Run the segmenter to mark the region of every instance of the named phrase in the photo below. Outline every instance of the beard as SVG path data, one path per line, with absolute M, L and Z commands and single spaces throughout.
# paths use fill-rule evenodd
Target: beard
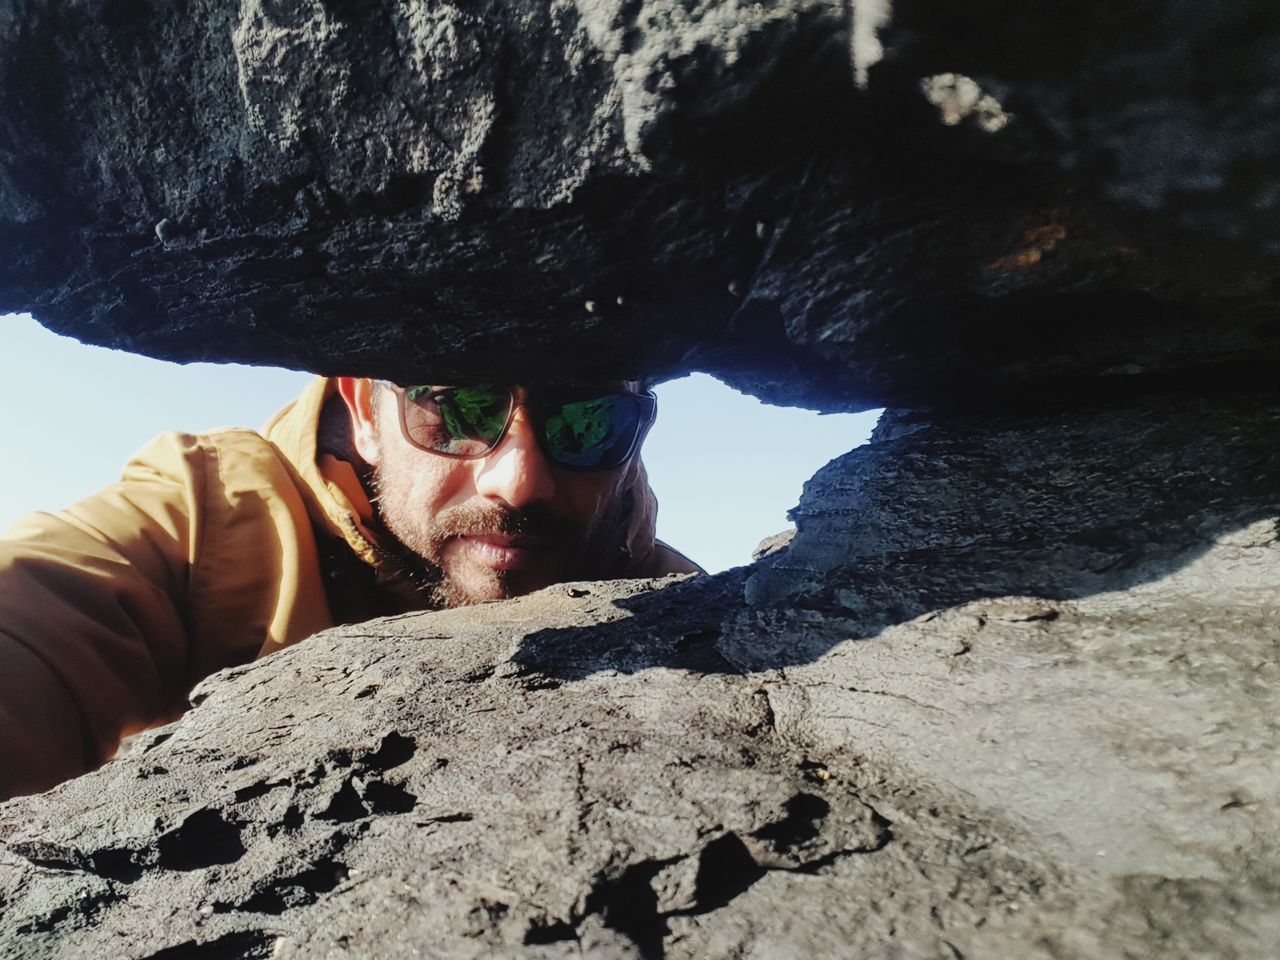
M 564 518 L 539 502 L 519 509 L 498 503 L 466 503 L 445 508 L 426 518 L 410 504 L 407 494 L 413 486 L 393 468 L 374 467 L 369 479 L 377 516 L 388 535 L 381 545 L 386 560 L 426 596 L 430 609 L 449 608 L 521 595 L 557 582 L 607 578 L 622 575 L 630 556 L 624 544 L 632 494 L 625 494 L 604 505 L 599 514 L 588 518 Z M 524 571 L 492 569 L 472 570 L 470 583 L 459 577 L 446 559 L 446 548 L 457 539 L 487 535 L 528 536 L 555 545 L 558 563 L 553 571 L 533 579 Z
M 516 595 L 518 575 L 514 570 L 487 570 L 487 582 L 479 589 L 460 582 L 447 567 L 443 550 L 451 540 L 459 537 L 493 535 L 527 535 L 564 540 L 563 524 L 543 509 L 517 509 L 498 505 L 463 504 L 445 509 L 425 521 L 408 507 L 393 481 L 389 483 L 382 471 L 375 469 L 372 480 L 378 516 L 391 538 L 384 546 L 392 555 L 401 572 L 422 591 L 427 593 L 432 608 L 456 607 L 492 598 L 504 598 Z

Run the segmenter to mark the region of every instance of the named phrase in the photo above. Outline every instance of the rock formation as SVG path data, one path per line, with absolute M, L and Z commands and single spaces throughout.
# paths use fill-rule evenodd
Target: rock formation
M 805 486 L 793 539 L 744 568 L 706 579 L 561 585 L 517 601 L 348 626 L 203 682 L 185 719 L 144 735 L 127 756 L 50 792 L 0 805 L 0 957 L 888 957 L 1272 957 L 1280 934 L 1276 737 L 1280 703 L 1280 402 L 1267 375 L 1277 360 L 1275 153 L 1279 15 L 1269 6 L 1086 2 L 1058 8 L 926 2 L 427 4 L 421 2 L 21 0 L 1 11 L 0 304 L 94 341 L 180 358 L 247 359 L 395 376 L 481 370 L 502 354 L 561 371 L 714 372 L 767 398 L 843 410 L 892 403 L 871 444 L 833 461 Z
M 917 1 L 795 0 L 780 4 L 656 1 L 467 4 L 329 0 L 11 0 L 0 15 L 0 310 L 33 310 L 50 326 L 88 340 L 178 359 L 236 359 L 339 372 L 370 369 L 392 378 L 493 368 L 494 357 L 520 356 L 547 368 L 620 367 L 658 375 L 703 368 L 769 399 L 832 408 L 925 404 L 978 390 L 1101 390 L 1138 372 L 1203 379 L 1243 361 L 1264 368 L 1277 360 L 1274 241 L 1278 13 L 1262 0 L 1211 9 L 1144 0 L 1119 13 L 1101 0 L 1030 14 L 1015 4 L 962 5 Z

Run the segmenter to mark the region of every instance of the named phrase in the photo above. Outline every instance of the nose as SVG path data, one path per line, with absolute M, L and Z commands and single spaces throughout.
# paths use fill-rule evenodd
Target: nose
M 555 478 L 550 464 L 539 446 L 534 425 L 529 418 L 527 408 L 522 404 L 516 408 L 510 427 L 497 448 L 490 454 L 478 461 L 479 469 L 476 479 L 476 489 L 481 496 L 502 501 L 511 507 L 520 508 L 537 501 L 551 500 L 555 492 Z

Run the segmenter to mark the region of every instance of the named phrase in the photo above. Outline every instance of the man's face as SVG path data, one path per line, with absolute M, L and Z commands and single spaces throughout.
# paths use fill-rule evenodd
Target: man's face
M 383 524 L 405 550 L 400 560 L 432 591 L 437 605 L 452 606 L 518 596 L 560 581 L 605 577 L 621 556 L 639 457 L 614 470 L 586 472 L 567 470 L 550 463 L 539 444 L 527 406 L 519 406 L 500 445 L 486 456 L 467 460 L 449 458 L 411 446 L 401 431 L 394 392 L 385 385 L 373 385 L 372 449 L 360 449 L 373 468 L 374 506 Z

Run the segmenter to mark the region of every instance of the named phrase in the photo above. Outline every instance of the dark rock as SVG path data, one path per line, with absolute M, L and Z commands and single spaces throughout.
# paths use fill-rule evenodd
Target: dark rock
M 490 373 L 509 356 L 517 374 L 592 369 L 660 376 L 707 369 L 766 399 L 835 409 L 938 402 L 977 392 L 1125 390 L 1139 373 L 1222 379 L 1272 368 L 1280 356 L 1275 291 L 1277 115 L 1276 13 L 1262 0 L 1216 5 L 1088 2 L 1066 6 L 904 2 L 795 0 L 785 3 L 592 2 L 453 4 L 255 0 L 237 5 L 209 0 L 22 0 L 0 12 L 0 309 L 30 310 L 51 327 L 90 341 L 182 360 L 232 359 L 414 380 Z
M 144 736 L 129 756 L 45 794 L 0 806 L 0 955 L 44 957 L 419 955 L 426 945 L 436 957 L 1045 957 L 1272 957 L 1280 883 L 1275 746 L 1280 455 L 1275 450 L 1280 404 L 1263 396 L 1228 399 L 1158 397 L 1123 407 L 976 415 L 939 421 L 893 414 L 871 445 L 832 462 L 807 485 L 791 547 L 742 570 L 695 580 L 562 585 L 517 601 L 346 627 L 204 682 L 183 721 Z
M 236 359 L 408 378 L 603 370 L 659 377 L 704 368 L 767 399 L 834 409 L 893 403 L 872 444 L 829 463 L 806 487 L 791 540 L 767 543 L 754 565 L 702 580 L 562 585 L 518 601 L 346 627 L 204 682 L 182 722 L 140 736 L 116 762 L 48 793 L 0 805 L 0 957 L 539 957 L 1272 957 L 1280 924 L 1276 743 L 1280 404 L 1270 392 L 1277 350 L 1277 15 L 1263 3 L 1020 4 L 802 0 L 781 4 L 646 2 L 464 5 L 335 0 L 17 0 L 0 12 L 0 303 L 90 341 L 183 359 Z
M 1047 133 L 1044 156 L 1100 185 L 1108 196 L 1144 209 L 1165 211 L 1178 222 L 1222 237 L 1243 239 L 1275 250 L 1280 234 L 1276 213 L 1280 197 L 1280 176 L 1269 159 L 1280 144 L 1280 10 L 1270 3 L 1197 4 L 1139 0 L 1118 4 L 1092 0 L 1072 4 L 1031 6 L 1015 2 L 950 4 L 929 0 L 894 0 L 891 35 L 911 50 L 910 63 L 934 73 L 957 71 L 979 79 L 1012 113 L 1033 118 Z M 1219 61 L 1222 50 L 1232 50 L 1228 62 Z

